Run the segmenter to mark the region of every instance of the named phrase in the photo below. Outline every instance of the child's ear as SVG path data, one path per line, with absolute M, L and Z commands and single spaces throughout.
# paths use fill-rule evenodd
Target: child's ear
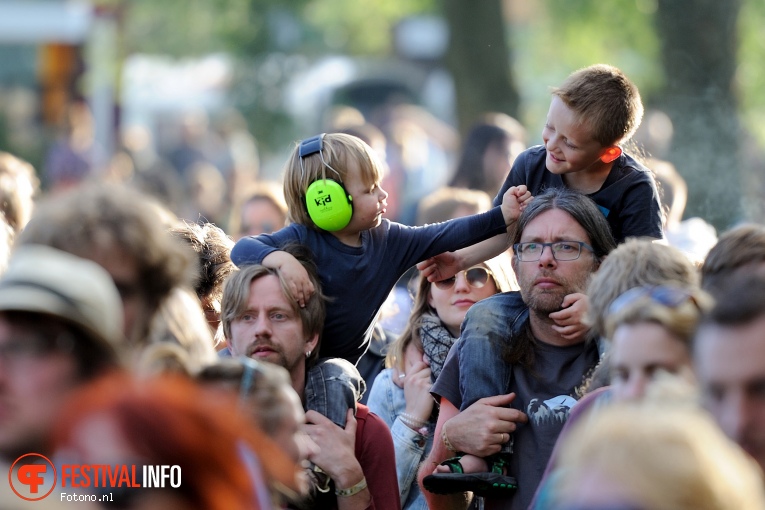
M 605 163 L 610 163 L 619 158 L 622 153 L 622 149 L 617 146 L 611 146 L 604 150 L 600 157 L 601 161 Z

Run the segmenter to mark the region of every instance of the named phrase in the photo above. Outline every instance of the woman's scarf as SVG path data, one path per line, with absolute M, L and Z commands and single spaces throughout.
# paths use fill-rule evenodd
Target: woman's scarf
M 424 314 L 420 319 L 420 336 L 423 349 L 427 360 L 430 364 L 432 382 L 435 382 L 441 371 L 446 358 L 452 345 L 456 342 L 457 338 L 453 337 L 437 316 L 430 314 Z

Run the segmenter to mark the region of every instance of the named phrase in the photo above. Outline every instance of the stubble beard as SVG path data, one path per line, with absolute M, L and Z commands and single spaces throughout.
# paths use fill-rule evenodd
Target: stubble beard
M 573 281 L 561 278 L 559 275 L 554 275 L 560 286 L 553 289 L 543 289 L 533 286 L 533 282 L 537 275 L 532 278 L 529 283 L 521 284 L 520 289 L 523 300 L 527 305 L 532 313 L 542 318 L 549 320 L 549 314 L 562 310 L 562 304 L 565 296 L 575 293 L 584 293 L 592 273 L 588 271 L 584 276 Z

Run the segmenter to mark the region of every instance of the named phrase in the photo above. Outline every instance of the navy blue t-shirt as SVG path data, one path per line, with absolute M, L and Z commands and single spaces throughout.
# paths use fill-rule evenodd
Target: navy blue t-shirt
M 651 171 L 623 152 L 615 161 L 609 174 L 600 190 L 588 195 L 598 206 L 606 217 L 616 241 L 621 244 L 627 237 L 649 237 L 662 240 L 663 236 L 661 207 L 657 187 Z M 526 185 L 533 197 L 540 194 L 546 189 L 566 187 L 561 175 L 550 172 L 545 166 L 546 150 L 541 144 L 530 148 L 519 155 L 494 201 L 494 205 L 499 205 L 505 192 L 512 186 Z

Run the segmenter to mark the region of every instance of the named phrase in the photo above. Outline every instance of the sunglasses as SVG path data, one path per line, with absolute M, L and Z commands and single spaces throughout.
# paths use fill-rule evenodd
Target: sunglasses
M 676 308 L 689 301 L 695 306 L 700 309 L 695 297 L 688 290 L 678 287 L 659 285 L 661 286 L 646 286 L 629 289 L 614 300 L 609 308 L 608 314 L 611 315 L 622 310 L 627 306 L 641 299 L 647 298 L 656 303 L 669 308 Z
M 478 289 L 482 288 L 487 284 L 489 277 L 493 277 L 493 273 L 485 267 L 479 266 L 474 266 L 457 274 L 463 274 L 466 281 L 471 287 Z M 440 290 L 447 290 L 452 288 L 456 282 L 456 275 L 451 277 L 434 283 Z

